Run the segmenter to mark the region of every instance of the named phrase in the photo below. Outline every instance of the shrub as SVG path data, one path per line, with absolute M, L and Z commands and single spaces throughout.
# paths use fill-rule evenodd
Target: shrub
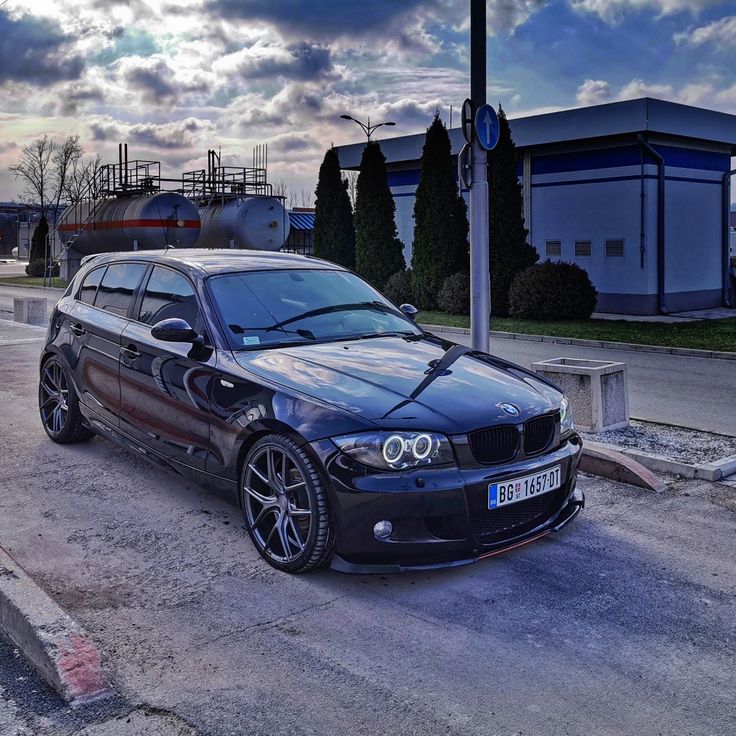
M 43 277 L 45 274 L 45 270 L 46 264 L 44 258 L 36 259 L 29 262 L 25 269 L 27 275 L 31 277 Z M 51 264 L 51 275 L 58 278 L 60 271 L 60 267 L 58 262 L 56 262 Z
M 457 314 L 468 315 L 470 312 L 470 281 L 469 272 L 461 271 L 450 276 L 445 279 L 437 296 L 437 304 L 442 311 L 452 314 Z
M 414 304 L 414 296 L 412 288 L 412 273 L 411 269 L 397 271 L 389 278 L 383 290 L 384 295 L 395 304 L 400 305 L 405 303 Z
M 515 276 L 509 292 L 509 312 L 512 317 L 519 319 L 557 320 L 588 319 L 596 307 L 597 293 L 590 280 L 586 271 L 573 263 L 555 262 L 549 261 L 532 266 Z

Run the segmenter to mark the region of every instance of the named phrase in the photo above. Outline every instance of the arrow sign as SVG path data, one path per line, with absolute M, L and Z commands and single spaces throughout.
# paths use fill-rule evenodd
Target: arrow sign
M 492 150 L 497 144 L 499 139 L 500 129 L 498 118 L 494 108 L 485 103 L 476 110 L 474 125 L 478 141 L 483 148 L 487 150 Z

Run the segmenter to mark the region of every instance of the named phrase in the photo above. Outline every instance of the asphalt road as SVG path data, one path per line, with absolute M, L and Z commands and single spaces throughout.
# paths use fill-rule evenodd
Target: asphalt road
M 716 359 L 577 346 L 568 344 L 555 344 L 491 337 L 490 352 L 528 368 L 534 362 L 551 358 L 566 357 L 626 362 L 631 415 L 638 418 L 736 436 L 736 362 Z M 456 334 L 442 335 L 455 342 L 470 345 L 470 336 Z
M 401 576 L 348 576 L 327 570 L 295 578 L 272 570 L 258 557 L 245 534 L 239 511 L 100 438 L 74 447 L 57 447 L 44 436 L 35 414 L 35 377 L 38 343 L 0 346 L 0 398 L 3 408 L 0 454 L 0 542 L 95 638 L 121 699 L 139 720 L 152 713 L 147 733 L 255 734 L 446 735 L 543 734 L 547 736 L 733 735 L 736 712 L 736 498 L 732 488 L 701 482 L 679 482 L 660 495 L 599 479 L 581 478 L 589 506 L 566 531 L 502 556 L 467 568 Z M 39 704 L 16 684 L 4 689 L 0 724 L 50 736 L 81 732 L 66 708 Z M 88 734 L 139 733 L 119 714 L 91 713 Z
M 561 356 L 616 360 L 627 362 L 631 413 L 635 417 L 671 424 L 736 436 L 736 362 L 652 353 L 594 348 L 497 338 L 491 340 L 491 352 L 527 367 L 534 361 Z M 45 293 L 40 290 L 0 285 L 0 317 L 3 311 L 12 313 L 14 296 L 38 297 Z M 63 292 L 56 289 L 46 291 L 50 310 Z M 465 344 L 469 344 L 469 336 L 451 334 L 444 337 Z

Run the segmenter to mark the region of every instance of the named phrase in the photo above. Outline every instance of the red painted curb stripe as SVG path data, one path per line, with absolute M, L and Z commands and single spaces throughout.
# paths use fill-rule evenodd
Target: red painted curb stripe
M 94 222 L 83 225 L 79 223 L 69 223 L 59 226 L 58 231 L 65 232 L 83 230 L 97 230 L 118 229 L 128 227 L 153 228 L 168 227 L 191 228 L 201 228 L 201 220 L 184 220 L 182 225 L 178 225 L 179 220 L 169 219 L 132 219 L 130 220 Z

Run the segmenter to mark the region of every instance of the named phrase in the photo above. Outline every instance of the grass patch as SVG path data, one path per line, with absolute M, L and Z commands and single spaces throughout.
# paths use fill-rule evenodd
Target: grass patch
M 17 276 L 8 276 L 0 278 L 0 284 L 8 284 L 20 286 L 44 286 L 44 277 L 32 277 L 19 275 Z M 51 286 L 54 288 L 66 288 L 69 282 L 58 277 L 51 278 Z
M 720 351 L 736 352 L 736 318 L 677 323 L 632 322 L 619 320 L 593 320 L 556 322 L 519 320 L 493 317 L 491 326 L 492 330 L 518 333 L 663 346 Z M 436 311 L 423 311 L 418 316 L 419 323 L 467 328 L 471 325 L 468 316 L 448 314 Z

